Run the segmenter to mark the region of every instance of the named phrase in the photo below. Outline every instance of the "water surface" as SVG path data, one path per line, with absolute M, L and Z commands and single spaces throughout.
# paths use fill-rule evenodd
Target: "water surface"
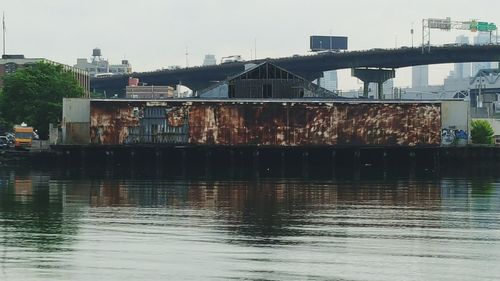
M 157 177 L 136 178 L 104 175 L 99 177 L 20 169 L 1 169 L 0 177 L 0 280 L 224 280 L 233 279 L 256 280 L 498 280 L 500 273 L 500 178 L 488 176 L 470 178 L 376 179 L 344 180 L 321 179 L 191 179 L 172 179 Z

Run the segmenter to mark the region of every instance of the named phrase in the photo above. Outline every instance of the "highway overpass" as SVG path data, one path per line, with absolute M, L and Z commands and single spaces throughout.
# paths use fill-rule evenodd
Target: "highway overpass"
M 485 45 L 479 46 L 464 45 L 460 46 L 449 46 L 431 47 L 430 51 L 422 52 L 422 48 L 377 49 L 362 51 L 341 52 L 337 53 L 330 52 L 306 56 L 300 56 L 272 59 L 273 63 L 305 78 L 311 81 L 321 76 L 323 71 L 352 68 L 359 68 L 363 67 L 393 69 L 412 66 L 448 63 L 479 62 L 500 61 L 500 45 Z M 243 72 L 245 64 L 262 62 L 263 60 L 240 62 L 211 66 L 185 68 L 173 70 L 165 70 L 150 72 L 133 73 L 131 76 L 139 78 L 141 82 L 151 85 L 174 85 L 181 83 L 196 91 L 205 88 L 218 81 L 224 80 L 228 77 Z M 129 75 L 96 78 L 91 81 L 91 89 L 100 92 L 106 91 L 108 96 L 114 94 L 123 95 L 127 84 Z

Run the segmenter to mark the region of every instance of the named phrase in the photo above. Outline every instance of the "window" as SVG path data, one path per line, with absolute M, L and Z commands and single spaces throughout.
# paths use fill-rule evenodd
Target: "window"
M 31 139 L 33 135 L 33 133 L 31 132 L 16 132 L 15 135 L 16 138 L 19 139 Z
M 17 69 L 17 64 L 13 63 L 6 63 L 5 66 L 5 73 L 9 74 L 14 73 Z
M 259 79 L 259 68 L 257 68 L 253 70 L 248 73 L 247 72 L 247 77 L 244 79 Z
M 270 65 L 268 65 L 268 79 L 275 79 L 276 77 L 276 68 L 274 66 Z
M 235 98 L 235 85 L 230 85 L 229 84 L 228 89 L 229 98 Z
M 263 66 L 259 68 L 259 79 L 267 79 L 268 77 L 267 73 L 268 71 L 268 65 L 263 65 Z
M 263 98 L 272 98 L 272 85 L 270 84 L 264 84 L 263 87 Z

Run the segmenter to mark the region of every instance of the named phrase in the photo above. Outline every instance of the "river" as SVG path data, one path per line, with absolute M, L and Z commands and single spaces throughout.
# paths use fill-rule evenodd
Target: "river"
M 500 175 L 484 175 L 472 177 L 383 177 L 351 179 L 299 178 L 259 178 L 219 179 L 160 177 L 151 175 L 141 176 L 123 176 L 107 173 L 89 175 L 79 171 L 53 171 L 2 167 L 0 174 L 0 280 L 240 280 L 499 280 L 500 270 Z

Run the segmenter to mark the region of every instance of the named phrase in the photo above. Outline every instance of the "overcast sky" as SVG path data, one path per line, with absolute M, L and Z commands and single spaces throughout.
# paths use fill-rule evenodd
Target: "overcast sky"
M 349 49 L 354 50 L 377 48 L 392 48 L 396 46 L 411 46 L 410 28 L 415 28 L 414 45 L 421 44 L 421 26 L 423 18 L 450 18 L 458 22 L 476 19 L 500 24 L 500 0 L 473 1 L 469 0 L 420 0 L 416 1 L 396 0 L 249 0 L 54 0 L 0 0 L 0 10 L 5 11 L 7 32 L 7 53 L 23 54 L 27 57 L 42 57 L 67 64 L 74 65 L 78 57 L 90 57 L 93 48 L 98 47 L 102 49 L 102 54 L 113 63 L 118 63 L 123 59 L 128 59 L 132 64 L 134 71 L 149 71 L 172 65 L 186 66 L 186 45 L 189 53 L 189 66 L 200 65 L 205 54 L 215 54 L 218 60 L 223 56 L 241 54 L 246 59 L 250 59 L 256 41 L 258 58 L 289 56 L 295 54 L 308 54 L 309 35 L 340 35 L 349 37 Z M 452 42 L 456 36 L 462 34 L 472 36 L 470 32 L 460 31 L 445 32 L 433 31 L 432 44 Z M 441 84 L 451 65 L 431 66 L 430 84 Z M 362 87 L 355 79 L 349 79 L 350 71 L 343 71 L 340 76 L 340 88 L 345 89 Z M 396 85 L 409 85 L 411 80 L 409 69 L 397 70 Z

